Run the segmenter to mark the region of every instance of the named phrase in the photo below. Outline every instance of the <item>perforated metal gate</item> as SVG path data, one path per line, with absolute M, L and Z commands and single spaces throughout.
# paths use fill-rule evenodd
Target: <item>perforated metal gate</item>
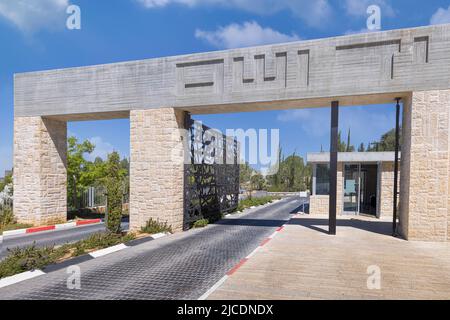
M 189 227 L 196 221 L 204 218 L 212 222 L 220 219 L 221 215 L 235 210 L 238 206 L 239 190 L 239 149 L 237 140 L 227 136 L 200 123 L 192 120 L 188 117 L 187 123 L 188 131 L 188 155 L 185 162 L 184 176 L 184 224 L 185 228 Z

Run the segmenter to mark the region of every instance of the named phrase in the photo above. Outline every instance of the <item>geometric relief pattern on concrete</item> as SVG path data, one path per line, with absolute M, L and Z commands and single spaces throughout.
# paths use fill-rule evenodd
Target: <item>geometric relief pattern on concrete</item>
M 224 59 L 215 59 L 213 60 L 209 60 L 190 62 L 176 64 L 177 70 L 177 95 L 180 96 L 195 94 L 199 95 L 206 94 L 219 94 L 223 92 L 224 74 Z
M 239 175 L 238 152 L 238 145 L 236 140 L 228 137 L 219 132 L 197 122 L 191 121 L 189 128 L 189 132 L 188 147 L 189 151 L 187 164 L 185 164 L 184 176 L 184 228 L 187 229 L 196 221 L 202 219 L 217 220 L 223 214 L 235 210 L 238 204 L 239 190 Z
M 285 88 L 287 85 L 287 52 L 278 52 L 274 54 L 260 54 L 252 55 L 248 54 L 239 56 L 233 58 L 233 89 L 236 91 L 250 89 L 262 89 L 266 86 L 273 88 Z
M 395 76 L 395 62 L 396 54 L 401 53 L 401 40 L 390 40 L 377 42 L 361 43 L 339 46 L 336 47 L 336 57 L 338 65 L 342 66 L 343 77 L 342 81 L 354 81 L 355 78 L 360 78 L 370 80 L 372 79 L 366 75 L 373 75 L 373 79 L 392 80 Z M 354 66 L 358 66 L 358 68 L 354 68 Z

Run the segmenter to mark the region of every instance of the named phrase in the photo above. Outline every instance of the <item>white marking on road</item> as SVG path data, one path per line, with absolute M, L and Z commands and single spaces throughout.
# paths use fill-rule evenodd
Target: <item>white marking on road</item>
M 259 246 L 249 254 L 246 258 L 247 259 L 249 259 L 258 252 L 261 247 Z
M 278 232 L 277 231 L 275 232 L 270 236 L 268 237 L 271 239 L 272 239 L 276 236 Z
M 121 244 L 114 246 L 96 251 L 90 253 L 91 256 L 95 258 L 96 258 L 110 254 L 128 248 L 125 244 Z
M 34 278 L 45 274 L 43 271 L 39 270 L 35 270 L 33 271 L 29 271 L 4 278 L 0 280 L 0 288 L 4 288 L 4 287 L 8 286 Z
M 152 238 L 156 240 L 157 239 L 167 236 L 167 234 L 165 233 L 159 233 L 152 235 Z
M 205 293 L 199 298 L 197 299 L 200 300 L 205 300 L 216 290 L 228 279 L 228 276 L 226 275 L 223 277 L 215 284 Z

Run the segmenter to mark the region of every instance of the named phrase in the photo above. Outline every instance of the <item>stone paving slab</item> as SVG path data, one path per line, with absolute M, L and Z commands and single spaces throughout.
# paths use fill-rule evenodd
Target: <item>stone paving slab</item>
M 326 216 L 297 216 L 289 222 L 281 232 L 261 249 L 208 298 L 222 300 L 234 299 L 418 299 L 450 299 L 450 244 L 433 242 L 410 242 L 390 236 L 392 222 L 364 218 L 343 217 L 338 220 L 337 236 L 331 236 L 326 233 L 328 220 Z M 381 273 L 381 290 L 371 290 L 367 288 L 368 266 L 379 266 Z

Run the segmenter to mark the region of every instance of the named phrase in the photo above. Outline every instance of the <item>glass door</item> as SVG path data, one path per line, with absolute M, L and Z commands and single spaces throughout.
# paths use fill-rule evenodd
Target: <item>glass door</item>
M 344 203 L 344 213 L 358 214 L 359 210 L 359 197 L 360 191 L 359 193 L 360 183 L 360 165 L 345 165 L 344 172 L 344 197 L 343 201 Z

